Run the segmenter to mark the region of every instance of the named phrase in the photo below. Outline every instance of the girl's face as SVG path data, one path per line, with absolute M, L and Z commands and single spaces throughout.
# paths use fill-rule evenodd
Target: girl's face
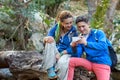
M 89 24 L 85 22 L 78 22 L 77 25 L 78 30 L 83 34 L 88 34 L 90 31 Z
M 71 28 L 73 24 L 73 18 L 72 17 L 70 18 L 64 19 L 62 23 L 61 21 L 61 23 L 65 30 L 69 31 Z

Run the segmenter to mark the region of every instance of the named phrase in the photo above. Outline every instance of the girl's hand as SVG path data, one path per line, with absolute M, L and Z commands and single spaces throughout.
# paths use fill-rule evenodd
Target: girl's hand
M 44 38 L 43 41 L 45 43 L 50 43 L 54 42 L 54 38 L 52 36 L 48 36 Z
M 57 53 L 56 55 L 56 59 L 59 60 L 61 56 L 60 53 Z
M 66 52 L 68 51 L 64 50 L 60 53 L 57 53 L 56 55 L 56 59 L 59 60 L 62 55 L 63 57 L 63 55 L 68 53 Z
M 66 51 L 68 50 L 64 50 L 60 53 L 62 53 L 62 55 L 69 53 Z

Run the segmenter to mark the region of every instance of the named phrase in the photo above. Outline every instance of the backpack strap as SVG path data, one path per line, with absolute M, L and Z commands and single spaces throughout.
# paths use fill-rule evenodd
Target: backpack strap
M 98 41 L 98 38 L 96 36 L 98 30 L 96 29 L 95 28 L 94 34 L 95 40 Z

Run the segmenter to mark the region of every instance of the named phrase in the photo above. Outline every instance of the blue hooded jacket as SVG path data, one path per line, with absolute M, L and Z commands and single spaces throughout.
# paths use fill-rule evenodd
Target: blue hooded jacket
M 78 54 L 74 53 L 73 52 L 71 47 L 70 44 L 72 40 L 72 37 L 77 36 L 78 36 L 77 30 L 76 30 L 75 26 L 72 26 L 70 30 L 71 31 L 68 31 L 65 35 L 60 37 L 59 41 L 56 45 L 58 49 L 59 52 L 62 52 L 63 50 L 67 50 L 68 54 L 71 54 L 72 57 L 79 57 Z M 48 36 L 51 36 L 55 38 L 55 32 L 57 28 L 58 24 L 56 24 L 56 25 L 52 27 L 48 33 Z
M 87 39 L 87 46 L 85 46 L 82 44 L 78 44 L 77 47 L 77 54 L 79 54 L 81 56 L 83 53 L 84 51 L 86 54 L 86 59 L 94 63 L 103 64 L 105 64 L 111 66 L 111 61 L 108 50 L 108 45 L 106 41 L 106 37 L 105 33 L 101 30 L 97 30 L 97 31 L 95 34 L 96 29 L 92 29 L 90 34 L 89 35 Z

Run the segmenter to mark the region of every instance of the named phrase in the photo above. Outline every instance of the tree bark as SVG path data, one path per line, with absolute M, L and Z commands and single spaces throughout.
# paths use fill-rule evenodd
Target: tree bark
M 115 11 L 117 6 L 117 4 L 119 0 L 111 0 L 110 2 L 110 6 L 109 7 L 106 15 L 105 28 L 106 29 L 110 29 L 110 32 L 113 33 L 114 32 L 114 28 L 113 21 L 115 15 Z M 107 32 L 109 31 L 107 30 L 105 32 L 108 34 Z
M 107 12 L 107 21 L 109 21 L 113 20 L 115 13 L 116 8 L 118 1 L 119 0 L 111 0 L 110 2 L 110 6 Z
M 97 0 L 87 0 L 88 10 L 88 16 L 90 21 L 92 18 L 93 13 L 96 11 L 96 3 L 95 5 L 96 1 Z
M 117 4 L 117 5 L 116 9 L 119 10 L 120 10 L 120 0 L 119 0 Z
M 1 51 L 0 54 L 0 68 L 8 68 L 9 66 L 7 61 L 6 60 L 8 53 L 3 51 Z

